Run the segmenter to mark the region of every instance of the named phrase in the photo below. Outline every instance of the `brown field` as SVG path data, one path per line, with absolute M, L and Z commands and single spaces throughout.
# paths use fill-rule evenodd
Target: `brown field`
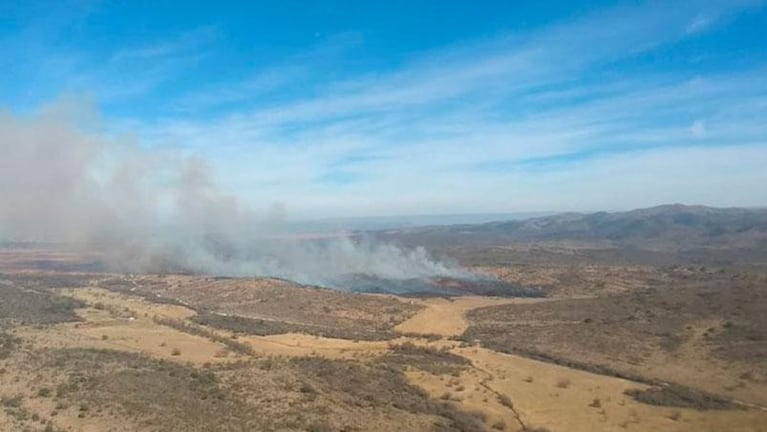
M 767 274 L 758 268 L 686 266 L 660 267 L 644 264 L 566 263 L 486 265 L 480 268 L 516 284 L 545 288 L 546 298 L 503 298 L 472 296 L 449 298 L 400 298 L 389 295 L 350 294 L 272 279 L 238 279 L 167 275 L 128 275 L 31 271 L 10 266 L 0 278 L 0 431 L 401 431 L 406 430 L 537 431 L 767 431 Z

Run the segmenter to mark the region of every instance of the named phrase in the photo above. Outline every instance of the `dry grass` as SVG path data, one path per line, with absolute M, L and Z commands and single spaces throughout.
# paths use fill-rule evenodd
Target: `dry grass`
M 222 344 L 233 351 L 245 355 L 253 355 L 254 351 L 252 347 L 246 343 L 239 342 L 229 337 L 224 336 L 203 327 L 182 320 L 157 317 L 152 318 L 156 323 L 170 327 L 185 333 L 203 337 Z
M 246 406 L 238 401 L 229 399 L 219 385 L 216 376 L 212 373 L 165 361 L 155 360 L 144 356 L 116 351 L 75 349 L 53 351 L 44 366 L 56 372 L 65 372 L 66 379 L 56 388 L 56 399 L 64 406 L 78 406 L 78 417 L 99 416 L 98 412 L 118 412 L 136 421 L 138 428 L 149 427 L 170 431 L 185 430 L 226 430 L 219 427 L 221 423 L 231 423 L 228 419 L 246 411 Z M 257 426 L 253 418 L 250 425 Z
M 452 405 L 430 399 L 423 391 L 409 384 L 399 370 L 382 365 L 362 365 L 351 362 L 332 361 L 315 358 L 296 358 L 289 362 L 313 378 L 320 393 L 340 393 L 350 403 L 360 408 L 389 407 L 413 414 L 424 414 L 436 416 L 443 419 L 441 426 L 442 430 L 471 431 L 484 431 L 483 420 L 478 414 L 461 412 Z
M 410 334 L 413 343 L 364 342 L 343 342 L 351 353 L 345 361 L 320 358 L 334 351 L 323 346 L 343 343 L 304 335 L 295 340 L 275 339 L 274 344 L 296 344 L 297 352 L 259 350 L 259 355 L 234 356 L 232 352 L 251 345 L 229 337 L 229 333 L 271 334 L 310 328 L 316 334 L 327 327 L 318 320 L 298 324 L 221 315 L 199 310 L 194 322 L 161 313 L 165 306 L 145 310 L 115 299 L 123 295 L 85 297 L 91 307 L 78 313 L 87 321 L 77 329 L 73 324 L 24 328 L 0 333 L 0 355 L 7 344 L 7 359 L 0 363 L 0 382 L 14 386 L 0 391 L 14 419 L 12 430 L 43 430 L 42 418 L 52 421 L 51 429 L 64 425 L 71 430 L 105 430 L 116 424 L 119 431 L 244 430 L 326 431 L 331 430 L 519 430 L 511 408 L 525 421 L 559 430 L 572 419 L 573 430 L 598 429 L 605 409 L 611 413 L 604 426 L 633 428 L 639 417 L 626 414 L 635 407 L 642 415 L 642 427 L 649 428 L 675 421 L 680 430 L 690 430 L 713 419 L 721 424 L 745 425 L 757 416 L 750 411 L 712 412 L 684 411 L 684 417 L 667 407 L 700 408 L 701 394 L 674 391 L 674 395 L 654 393 L 654 389 L 628 393 L 646 406 L 622 395 L 625 388 L 606 385 L 611 377 L 589 377 L 580 372 L 491 352 L 468 343 L 452 352 L 435 346 L 450 344 L 445 340 L 428 345 L 429 326 Z M 746 316 L 711 324 L 710 340 L 721 344 L 736 340 L 741 344 L 755 343 Z M 373 331 L 374 337 L 391 333 L 390 326 L 357 319 L 358 308 L 328 303 L 317 306 L 329 314 L 351 316 L 337 328 L 338 335 L 349 338 L 356 330 L 348 323 L 367 322 L 362 331 Z M 166 361 L 119 351 L 58 349 L 54 348 L 86 336 L 90 345 L 144 350 Z M 200 367 L 180 363 L 192 361 L 193 345 L 180 344 L 178 338 L 191 338 L 175 330 L 215 341 L 207 357 L 196 362 Z M 552 355 L 544 350 L 540 359 L 609 375 L 625 373 L 587 363 L 578 363 L 564 355 Z M 590 315 L 588 320 L 573 319 L 569 326 L 606 326 L 601 317 Z M 756 387 L 763 378 L 758 367 L 741 379 Z M 132 307 L 136 320 L 120 319 L 125 314 L 109 315 L 111 309 L 122 311 L 126 305 Z M 517 317 L 500 317 L 498 329 L 514 328 Z M 263 357 L 270 352 L 293 356 L 311 354 L 312 358 Z M 378 351 L 376 356 L 356 355 L 369 349 Z M 24 341 L 3 342 L 19 333 Z M 270 338 L 247 338 L 254 345 Z M 228 357 L 225 362 L 214 361 L 214 354 Z M 0 411 L 0 431 L 4 428 L 4 411 Z M 56 291 L 42 291 L 45 296 L 57 297 Z M 520 361 L 530 362 L 530 367 L 518 368 Z M 289 299 L 282 298 L 279 305 L 287 308 Z M 556 318 L 542 314 L 541 323 Z M 155 336 L 146 340 L 144 329 Z M 548 331 L 562 330 L 556 323 Z M 389 317 L 401 313 L 392 308 Z M 485 414 L 468 414 L 479 409 Z M 237 283 L 227 279 L 216 283 Z M 85 290 L 64 290 L 69 294 Z M 198 344 L 209 342 L 195 337 Z

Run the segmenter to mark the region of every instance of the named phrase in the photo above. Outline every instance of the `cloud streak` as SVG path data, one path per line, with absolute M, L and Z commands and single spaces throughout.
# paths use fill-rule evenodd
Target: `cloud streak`
M 116 56 L 131 69 L 139 68 L 147 58 L 159 57 L 161 65 L 141 72 L 133 87 L 117 79 L 110 69 L 88 75 L 80 87 L 94 86 L 99 94 L 125 100 L 162 93 L 161 102 L 132 113 L 109 116 L 109 134 L 134 136 L 146 147 L 200 154 L 221 174 L 221 183 L 251 206 L 273 201 L 285 203 L 290 216 L 305 218 L 344 215 L 567 209 L 586 210 L 609 206 L 616 209 L 674 201 L 697 201 L 707 189 L 692 183 L 676 182 L 678 171 L 664 164 L 666 172 L 655 172 L 669 184 L 669 193 L 611 193 L 659 154 L 677 161 L 688 153 L 700 158 L 700 177 L 712 177 L 717 163 L 704 164 L 703 156 L 766 151 L 767 84 L 765 66 L 751 61 L 746 68 L 715 64 L 722 53 L 712 53 L 708 66 L 689 66 L 701 53 L 690 48 L 697 39 L 722 29 L 738 17 L 763 7 L 761 2 L 687 1 L 633 3 L 550 24 L 525 33 L 504 35 L 418 53 L 402 63 L 384 68 L 347 70 L 343 67 L 365 43 L 364 35 L 353 33 L 270 64 L 259 64 L 250 71 L 188 89 L 168 84 L 229 35 L 223 30 L 197 49 L 178 38 L 154 45 L 133 47 Z M 586 181 L 594 171 L 617 161 L 634 165 L 616 173 L 614 182 L 585 187 L 580 204 L 562 197 L 559 187 Z M 762 178 L 760 172 L 743 171 L 717 177 L 725 184 L 747 188 L 738 202 L 743 205 L 759 204 L 756 186 L 741 182 L 740 178 Z M 706 204 L 732 204 L 731 195 L 709 195 Z M 647 69 L 647 63 L 668 62 L 668 67 Z

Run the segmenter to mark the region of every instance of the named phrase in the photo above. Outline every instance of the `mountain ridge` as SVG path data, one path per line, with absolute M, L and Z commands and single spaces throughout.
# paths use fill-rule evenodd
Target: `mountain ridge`
M 767 208 L 721 208 L 698 205 L 668 204 L 620 212 L 566 213 L 520 220 L 500 221 L 477 224 L 465 224 L 440 227 L 435 226 L 389 231 L 384 237 L 407 237 L 408 243 L 420 241 L 427 244 L 440 239 L 455 238 L 464 243 L 492 244 L 496 243 L 519 242 L 571 241 L 604 242 L 609 244 L 642 248 L 663 248 L 678 249 L 708 247 L 767 247 Z

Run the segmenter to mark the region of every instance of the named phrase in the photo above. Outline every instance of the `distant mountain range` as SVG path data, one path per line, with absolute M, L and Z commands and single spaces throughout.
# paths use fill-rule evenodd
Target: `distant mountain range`
M 707 247 L 750 248 L 767 247 L 767 209 L 719 208 L 673 204 L 623 212 L 567 213 L 526 219 L 483 223 L 425 227 L 379 232 L 380 237 L 400 240 L 406 243 L 444 246 L 448 243 L 482 245 L 495 245 L 513 242 L 551 242 L 566 241 L 599 242 L 608 245 L 635 247 L 643 249 L 685 249 Z
M 485 213 L 463 214 L 435 214 L 388 216 L 347 217 L 303 220 L 289 220 L 284 222 L 283 230 L 291 233 L 314 233 L 360 231 L 383 230 L 424 226 L 439 226 L 461 224 L 477 224 L 500 220 L 518 220 L 555 214 L 555 212 L 516 212 L 514 213 Z

